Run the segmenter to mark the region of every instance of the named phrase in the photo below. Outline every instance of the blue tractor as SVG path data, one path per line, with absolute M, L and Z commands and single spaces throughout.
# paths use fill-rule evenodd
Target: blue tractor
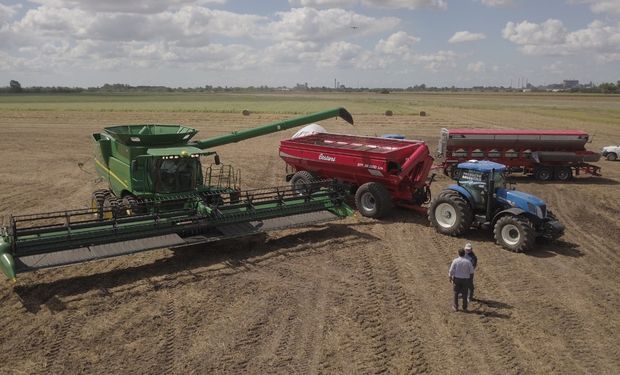
M 473 227 L 491 229 L 497 243 L 506 249 L 516 252 L 528 251 L 533 247 L 537 238 L 555 240 L 564 234 L 564 227 L 547 208 L 545 202 L 533 195 L 507 188 L 505 178 L 506 166 L 495 162 L 474 160 L 458 164 L 455 173 L 457 184 L 446 187 L 431 203 L 428 216 L 432 226 L 440 233 L 453 236 L 460 236 Z

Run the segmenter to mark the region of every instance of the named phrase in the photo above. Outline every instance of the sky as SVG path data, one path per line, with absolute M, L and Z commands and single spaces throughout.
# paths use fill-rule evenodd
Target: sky
M 620 81 L 620 0 L 262 0 L 36 0 L 24 1 L 0 0 L 0 86 L 8 86 L 10 80 L 18 80 L 22 86 L 100 86 L 106 83 L 124 83 L 132 85 L 163 85 L 171 87 L 230 86 L 293 86 L 297 83 L 333 87 L 335 79 L 348 87 L 407 87 L 416 85 L 469 87 L 483 85 L 519 87 L 528 82 L 535 85 L 557 83 L 567 79 L 598 83 Z

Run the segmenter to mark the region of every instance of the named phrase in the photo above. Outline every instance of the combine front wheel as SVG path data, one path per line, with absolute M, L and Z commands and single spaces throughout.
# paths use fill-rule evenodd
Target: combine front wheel
M 382 184 L 374 182 L 368 182 L 359 187 L 355 195 L 355 201 L 357 208 L 363 216 L 377 219 L 388 214 L 392 207 L 392 200 L 389 192 Z
M 91 200 L 91 207 L 95 212 L 96 217 L 100 220 L 103 219 L 104 209 L 104 203 L 107 197 L 111 196 L 111 192 L 109 190 L 101 189 L 102 190 L 97 190 L 92 193 Z
M 527 218 L 516 216 L 508 215 L 500 218 L 496 223 L 494 227 L 494 236 L 497 243 L 503 247 L 514 252 L 522 252 L 530 250 L 534 244 L 536 236 L 535 232 L 530 222 Z
M 446 235 L 457 236 L 463 234 L 470 228 L 473 218 L 472 210 L 466 201 L 457 192 L 446 192 L 441 193 L 431 204 L 428 217 L 431 224 L 438 232 Z

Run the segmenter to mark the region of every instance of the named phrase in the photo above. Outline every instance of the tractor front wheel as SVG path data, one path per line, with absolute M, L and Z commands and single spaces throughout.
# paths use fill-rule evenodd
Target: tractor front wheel
M 375 182 L 369 182 L 360 186 L 357 190 L 355 196 L 355 202 L 357 208 L 363 216 L 377 219 L 382 217 L 389 213 L 393 206 L 391 197 L 389 192 L 382 184 Z
M 500 218 L 496 223 L 494 227 L 494 237 L 497 243 L 506 249 L 515 252 L 524 252 L 530 250 L 534 246 L 536 235 L 531 223 L 527 218 L 519 216 L 507 215 Z
M 431 224 L 439 233 L 447 235 L 456 236 L 460 235 L 469 230 L 473 219 L 473 214 L 469 205 L 465 199 L 456 192 L 444 191 L 437 198 L 433 200 L 430 206 L 428 218 Z

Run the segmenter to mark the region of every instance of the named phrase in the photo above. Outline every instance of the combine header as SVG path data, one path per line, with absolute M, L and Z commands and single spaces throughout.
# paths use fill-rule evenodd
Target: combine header
M 262 232 L 329 220 L 349 215 L 352 211 L 344 202 L 345 193 L 340 185 L 332 181 L 315 181 L 303 191 L 286 187 L 241 191 L 239 187 L 239 174 L 230 166 L 220 165 L 218 154 L 206 149 L 279 131 L 334 117 L 340 117 L 353 125 L 352 116 L 343 107 L 195 142 L 190 140 L 198 131 L 179 125 L 128 125 L 111 127 L 93 135 L 97 173 L 108 183 L 109 189 L 95 191 L 92 196 L 91 208 L 30 215 L 10 216 L 7 223 L 0 228 L 0 267 L 7 277 L 14 280 L 17 273 L 44 268 L 60 266 L 159 248 L 174 248 L 244 236 Z M 203 169 L 201 159 L 214 155 L 215 165 Z

